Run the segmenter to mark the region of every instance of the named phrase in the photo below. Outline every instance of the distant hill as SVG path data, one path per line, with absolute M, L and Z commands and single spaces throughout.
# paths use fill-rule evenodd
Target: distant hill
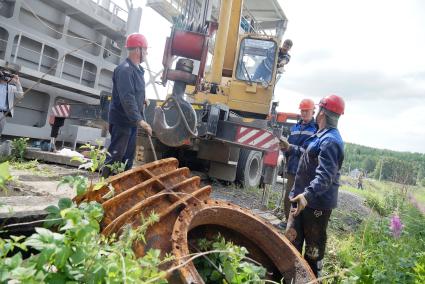
M 417 153 L 392 151 L 363 146 L 358 144 L 346 143 L 345 146 L 345 157 L 343 166 L 343 170 L 346 174 L 351 170 L 356 169 L 360 169 L 367 173 L 369 177 L 381 178 L 382 179 L 401 183 L 412 184 L 420 183 L 425 185 L 425 154 Z

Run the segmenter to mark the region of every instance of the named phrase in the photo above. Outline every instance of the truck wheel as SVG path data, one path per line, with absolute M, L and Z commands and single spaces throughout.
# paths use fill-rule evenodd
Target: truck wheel
M 262 160 L 262 156 L 261 152 L 245 149 L 241 149 L 237 169 L 237 180 L 241 182 L 244 188 L 255 187 L 259 186 L 262 174 L 262 169 L 263 165 Z

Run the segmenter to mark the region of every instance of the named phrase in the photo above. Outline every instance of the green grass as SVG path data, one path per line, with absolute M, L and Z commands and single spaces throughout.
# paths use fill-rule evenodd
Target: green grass
M 46 177 L 54 176 L 55 173 L 49 168 L 40 163 L 36 160 L 28 160 L 20 161 L 12 160 L 10 163 L 10 167 L 12 170 L 16 170 L 28 172 L 30 175 Z
M 417 201 L 425 205 L 425 188 L 423 187 L 416 187 L 411 191 L 413 192 L 413 196 L 415 197 Z
M 12 169 L 19 170 L 27 170 L 34 171 L 38 170 L 39 164 L 40 163 L 36 160 L 27 160 L 25 161 L 11 161 L 10 165 Z
M 365 180 L 364 184 L 365 190 L 356 190 L 356 180 L 343 176 L 341 189 L 345 190 L 365 198 L 365 205 L 373 209 L 377 214 L 372 214 L 360 220 L 361 224 L 357 229 L 352 231 L 344 229 L 344 218 L 349 217 L 356 218 L 353 214 L 340 208 L 334 210 L 328 232 L 328 238 L 324 272 L 325 275 L 340 275 L 326 283 L 424 283 L 425 275 L 425 216 L 410 204 L 407 195 L 411 191 L 419 201 L 425 201 L 425 189 L 420 187 L 406 187 L 396 183 Z M 404 226 L 400 238 L 393 237 L 390 228 L 390 223 L 395 213 L 399 215 Z

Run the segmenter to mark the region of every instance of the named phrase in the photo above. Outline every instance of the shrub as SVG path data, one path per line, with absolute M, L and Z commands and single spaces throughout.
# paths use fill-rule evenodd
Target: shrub
M 29 139 L 30 138 L 17 138 L 12 141 L 12 157 L 17 160 L 19 161 L 23 161 L 24 159 L 25 152 L 27 147 L 27 143 Z

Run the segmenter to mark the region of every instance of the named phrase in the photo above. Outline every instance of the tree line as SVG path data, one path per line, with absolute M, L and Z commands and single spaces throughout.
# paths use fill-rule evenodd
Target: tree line
M 345 143 L 345 155 L 343 167 L 343 173 L 347 174 L 356 169 L 363 171 L 368 177 L 400 183 L 412 185 L 421 185 L 425 186 L 425 154 L 408 152 L 402 152 L 380 149 L 349 143 Z

